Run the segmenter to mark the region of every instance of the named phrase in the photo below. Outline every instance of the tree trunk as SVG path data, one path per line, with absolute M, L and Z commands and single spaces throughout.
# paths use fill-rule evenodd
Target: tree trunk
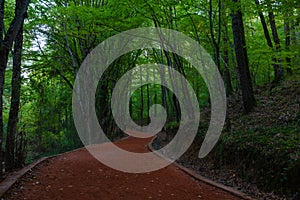
M 157 104 L 157 93 L 155 89 L 154 98 L 154 102 L 153 103 L 154 105 Z M 157 117 L 157 106 L 155 106 L 154 109 L 154 117 Z M 156 73 L 154 69 L 153 71 L 153 75 L 154 83 L 156 82 L 156 75 L 155 77 Z M 155 85 L 154 86 L 155 88 Z
M 4 0 L 0 0 L 0 44 L 0 174 L 2 177 L 2 172 L 3 152 L 2 152 L 3 136 L 3 96 L 4 80 L 5 70 L 7 62 L 7 53 L 4 47 L 3 41 L 4 35 L 4 8 L 5 2 Z
M 291 43 L 293 46 L 297 46 L 299 43 L 299 32 L 296 27 L 299 26 L 300 21 L 300 19 L 298 23 L 296 20 L 292 19 L 291 22 L 290 31 L 291 39 Z M 296 60 L 293 63 L 294 66 L 299 66 L 299 54 L 296 54 L 294 58 Z
M 150 122 L 150 102 L 151 98 L 150 100 L 149 84 L 148 83 L 146 87 L 147 93 L 147 114 L 148 112 L 147 120 L 147 124 L 151 123 Z
M 2 162 L 4 161 L 3 156 L 2 148 L 3 140 L 3 95 L 4 87 L 5 75 L 5 71 L 7 63 L 8 57 L 8 52 L 4 49 L 0 49 L 0 173 L 2 176 Z
M 23 36 L 23 25 L 22 25 L 17 36 L 14 44 L 13 61 L 13 71 L 11 85 L 12 83 L 11 100 L 11 105 L 10 109 L 9 116 L 7 131 L 7 136 L 5 148 L 6 158 L 6 166 L 9 170 L 14 168 L 15 166 L 15 142 L 17 131 L 18 115 L 19 111 L 20 99 L 21 77 L 21 60 L 22 56 Z
M 146 85 L 147 97 L 147 124 L 151 123 L 150 122 L 150 95 L 149 84 Z M 147 72 L 147 75 L 146 80 L 147 78 L 146 82 L 148 83 L 149 79 L 149 72 Z
M 16 0 L 15 7 L 15 15 L 6 33 L 4 31 L 4 0 L 0 0 L 0 40 L 1 38 L 0 45 L 0 160 L 2 163 L 3 159 L 2 147 L 3 139 L 3 94 L 4 86 L 5 72 L 7 64 L 8 59 L 8 55 L 10 51 L 22 24 L 23 24 L 24 18 L 26 18 L 28 6 L 29 4 L 29 0 Z M 1 163 L 0 170 L 0 175 L 2 175 L 2 165 Z
M 246 45 L 244 29 L 243 21 L 242 17 L 242 13 L 239 5 L 239 9 L 235 11 L 233 11 L 232 16 L 232 28 L 234 40 L 236 56 L 237 60 L 239 76 L 240 83 L 242 92 L 244 111 L 246 114 L 252 111 L 256 104 L 256 103 L 253 92 L 253 88 L 251 79 L 250 74 L 248 60 Z M 234 4 L 240 4 L 239 0 L 233 0 Z
M 279 52 L 281 49 L 279 37 L 277 31 L 276 23 L 275 22 L 275 18 L 273 12 L 269 12 L 268 15 L 269 15 L 269 19 L 272 32 L 273 38 L 276 48 L 277 51 Z M 272 83 L 274 88 L 274 86 L 275 86 L 282 80 L 283 76 L 283 70 L 281 65 L 279 64 L 277 64 L 275 69 L 274 70 L 274 79 Z M 281 59 L 277 60 L 280 64 L 280 60 Z
M 268 30 L 266 21 L 264 16 L 262 12 L 259 7 L 260 5 L 259 0 L 255 0 L 255 2 L 258 7 L 258 13 L 260 18 L 264 33 L 267 43 L 270 48 L 273 48 L 273 46 L 270 35 Z
M 175 110 L 175 117 L 177 122 L 179 122 L 181 116 L 180 107 L 179 103 L 175 94 L 176 93 L 179 93 L 178 88 L 179 90 L 178 85 L 179 84 L 178 80 L 175 79 L 174 75 L 171 70 L 172 64 L 173 66 L 173 68 L 176 69 L 175 58 L 173 57 L 174 61 L 175 62 L 168 62 L 168 72 L 171 82 L 172 88 L 175 93 L 173 93 L 172 94 L 172 99 L 168 99 L 170 100 L 170 108 L 174 108 Z M 169 55 L 166 51 L 166 56 L 170 56 Z M 173 102 L 173 107 L 171 103 L 171 102 Z M 171 109 L 171 113 L 173 114 L 173 112 Z M 173 52 L 172 55 L 172 56 L 174 56 Z M 167 59 L 169 60 L 170 59 L 171 61 L 171 58 Z M 169 90 L 168 92 L 170 93 Z
M 143 85 L 143 81 L 142 77 L 143 77 L 142 71 L 142 67 L 140 67 L 140 87 L 141 85 L 140 90 L 140 96 L 141 100 L 140 104 L 141 102 L 140 109 L 140 125 L 143 126 L 143 119 L 144 103 L 144 99 L 143 88 L 142 83 Z
M 290 50 L 291 40 L 290 22 L 288 18 L 290 16 L 286 16 L 286 19 L 284 21 L 284 26 L 285 38 L 286 36 L 285 41 L 285 47 L 287 52 L 291 51 Z M 287 67 L 287 74 L 292 75 L 293 73 L 292 69 L 291 68 L 291 58 L 289 55 L 286 57 Z
M 229 54 L 227 46 L 224 49 L 224 67 L 225 65 L 224 72 L 224 77 L 225 81 L 226 91 L 227 96 L 230 96 L 233 92 L 233 90 L 231 80 L 231 76 L 229 68 Z
M 268 46 L 272 49 L 273 49 L 273 45 L 272 42 L 267 25 L 265 18 L 262 11 L 261 11 L 259 7 L 260 5 L 259 0 L 255 0 L 255 2 L 258 7 L 258 13 L 260 18 L 264 33 Z M 282 67 L 278 64 L 278 60 L 274 57 L 272 59 L 272 63 L 274 71 L 275 78 L 274 79 L 274 83 L 277 82 L 279 82 L 280 78 L 279 76 L 278 78 L 279 72 L 279 71 L 281 68 Z
M 220 73 L 221 73 L 221 69 L 220 54 L 220 47 L 221 29 L 221 2 L 222 1 L 218 0 L 218 5 L 219 9 L 218 14 L 219 14 L 218 19 L 218 38 L 216 39 L 215 37 L 213 23 L 213 15 L 212 0 L 210 0 L 209 3 L 209 13 L 210 29 L 210 33 L 212 41 L 213 46 L 215 51 L 215 60 Z
M 4 35 L 4 10 L 5 0 L 0 0 L 0 38 L 1 46 L 2 48 L 2 43 Z
M 168 106 L 166 102 L 167 98 L 166 100 L 167 95 L 166 97 L 167 94 L 165 93 L 167 92 L 165 87 L 163 86 L 165 83 L 166 82 L 165 77 L 165 71 L 164 67 L 159 67 L 160 77 L 162 85 L 161 86 L 161 94 L 162 108 L 163 106 L 168 114 Z
M 228 26 L 227 28 L 228 21 L 227 16 L 226 16 L 224 11 L 223 10 L 222 19 L 224 23 L 223 26 L 224 26 L 224 30 L 225 30 L 223 35 L 224 51 L 224 77 L 225 81 L 226 91 L 227 96 L 229 96 L 233 93 L 233 89 L 231 81 L 231 76 L 229 66 L 229 50 L 230 46 L 229 41 Z

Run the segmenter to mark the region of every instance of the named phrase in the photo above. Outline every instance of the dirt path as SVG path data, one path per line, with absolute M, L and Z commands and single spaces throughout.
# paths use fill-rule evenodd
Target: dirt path
M 171 199 L 183 200 L 202 199 L 213 200 L 217 199 L 226 200 L 238 199 L 230 194 L 218 189 L 193 179 L 172 165 L 158 171 L 144 174 L 132 174 L 120 172 L 107 167 L 96 160 L 84 149 L 80 149 L 73 152 L 64 154 L 50 159 L 37 166 L 31 173 L 24 176 L 18 184 L 11 189 L 4 199 L 10 199 L 19 200 L 23 199 L 38 200 L 70 199 L 75 200 L 91 200 L 95 199 L 100 200 L 115 200 L 122 199 L 133 200 L 156 199 L 166 200 Z M 147 152 L 146 144 L 151 140 L 145 139 L 130 138 L 115 143 L 123 149 L 135 152 Z

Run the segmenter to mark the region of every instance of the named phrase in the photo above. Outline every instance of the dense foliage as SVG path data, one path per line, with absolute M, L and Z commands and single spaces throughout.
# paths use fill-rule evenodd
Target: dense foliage
M 243 106 L 243 113 L 250 114 L 256 105 L 261 103 L 256 101 L 253 90 L 259 85 L 268 85 L 266 95 L 276 94 L 276 89 L 283 81 L 299 79 L 300 67 L 300 54 L 299 31 L 300 19 L 299 2 L 295 0 L 234 0 L 230 1 L 152 0 L 51 0 L 31 1 L 28 8 L 25 1 L 0 0 L 0 34 L 1 38 L 0 59 L 0 76 L 1 114 L 0 139 L 4 155 L 0 155 L 3 161 L 5 156 L 9 168 L 19 167 L 25 164 L 25 156 L 28 163 L 40 156 L 65 151 L 82 145 L 77 135 L 72 116 L 72 95 L 73 83 L 81 64 L 88 54 L 100 43 L 106 39 L 123 31 L 139 27 L 160 27 L 178 30 L 196 40 L 208 51 L 215 61 L 223 77 L 228 97 L 241 93 L 242 99 L 238 104 Z M 142 49 L 122 56 L 111 65 L 99 82 L 96 105 L 99 122 L 111 140 L 124 136 L 115 124 L 110 107 L 111 93 L 116 82 L 128 71 L 138 65 L 153 62 L 166 64 L 184 74 L 196 92 L 201 107 L 207 106 L 210 100 L 205 83 L 188 62 L 174 54 L 155 49 Z M 299 157 L 299 144 L 298 129 L 284 129 L 280 132 L 276 127 L 270 130 L 257 129 L 231 133 L 223 140 L 226 147 L 232 147 L 227 153 L 240 152 L 242 148 L 253 148 L 252 152 L 247 152 L 245 167 L 252 162 L 251 158 L 259 153 L 261 159 L 254 168 L 276 166 L 273 173 L 283 173 L 283 178 L 289 178 L 291 174 L 284 174 L 287 168 L 293 168 L 284 157 L 289 156 Z M 133 94 L 129 108 L 133 119 L 139 124 L 149 124 L 149 107 L 154 104 L 163 104 L 168 112 L 168 121 L 166 127 L 175 126 L 180 119 L 180 108 L 173 93 L 167 89 L 158 85 L 147 85 L 142 87 Z M 18 45 L 21 41 L 23 46 L 21 72 L 20 82 L 13 74 L 18 72 L 16 66 Z M 264 161 L 274 154 L 283 155 L 265 165 Z M 258 142 L 249 140 L 258 133 L 262 135 Z M 286 184 L 286 180 L 279 180 L 277 187 Z M 296 154 L 285 154 L 291 147 Z M 21 88 L 19 97 L 13 93 Z M 9 124 L 17 123 L 11 131 Z M 17 34 L 24 36 L 22 40 L 18 39 Z M 17 108 L 19 112 L 15 114 L 11 111 Z M 17 33 L 10 32 L 10 26 Z M 250 141 L 245 145 L 244 140 Z M 142 70 L 139 75 L 144 76 Z M 9 46 L 5 46 L 9 40 Z M 20 105 L 14 103 L 19 101 Z M 161 78 L 158 74 L 157 79 Z

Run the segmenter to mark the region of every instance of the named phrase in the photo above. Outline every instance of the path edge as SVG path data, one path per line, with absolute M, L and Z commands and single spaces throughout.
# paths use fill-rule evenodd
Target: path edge
M 34 167 L 48 159 L 48 157 L 45 157 L 41 158 L 35 162 L 31 164 L 26 166 L 18 171 L 12 173 L 7 176 L 0 184 L 0 198 L 4 196 L 9 189 L 22 177 L 29 171 L 31 171 Z
M 86 147 L 82 147 L 77 149 L 66 152 L 59 154 L 47 157 L 44 157 L 31 164 L 27 166 L 26 166 L 18 171 L 14 172 L 7 177 L 1 182 L 0 183 L 0 198 L 2 198 L 11 187 L 21 178 L 28 172 L 38 165 L 47 160 L 58 156 L 76 151 L 77 151 Z M 226 186 L 222 184 L 213 181 L 179 164 L 175 162 L 174 161 L 173 165 L 188 175 L 199 181 L 203 182 L 207 184 L 223 190 L 224 191 L 228 192 L 240 198 L 247 200 L 256 200 L 244 193 L 237 190 L 232 187 Z M 148 150 L 156 154 L 157 156 L 162 157 L 153 147 L 152 144 L 156 138 L 155 136 L 147 146 Z M 129 137 L 124 137 L 117 141 L 123 140 L 128 138 Z
M 77 151 L 81 149 L 86 149 L 86 147 L 82 147 L 73 150 L 58 154 L 50 156 L 43 157 L 32 163 L 15 172 L 13 172 L 7 176 L 4 180 L 0 182 L 0 198 L 2 198 L 11 187 L 20 179 L 27 173 L 37 166 L 45 161 L 55 157 L 63 155 L 69 153 Z M 131 136 L 125 136 L 114 142 L 125 140 Z
M 255 198 L 253 198 L 246 194 L 240 191 L 239 191 L 232 187 L 226 186 L 220 183 L 218 183 L 197 173 L 194 171 L 183 166 L 176 162 L 173 162 L 172 165 L 173 165 L 182 171 L 186 174 L 192 177 L 197 180 L 205 183 L 209 185 L 213 186 L 222 190 L 230 193 L 236 196 L 245 200 L 255 200 Z M 151 141 L 147 146 L 148 150 L 154 153 L 158 156 L 163 158 L 163 156 L 156 151 L 153 147 L 153 144 L 154 140 L 158 137 L 154 137 Z
M 62 153 L 50 156 L 43 157 L 32 163 L 15 172 L 13 172 L 7 176 L 4 180 L 0 182 L 0 198 L 2 198 L 11 187 L 28 172 L 33 170 L 36 166 L 52 158 L 63 155 L 69 153 L 77 151 L 81 149 L 85 149 L 85 147 L 80 147 L 82 148 L 79 148 Z

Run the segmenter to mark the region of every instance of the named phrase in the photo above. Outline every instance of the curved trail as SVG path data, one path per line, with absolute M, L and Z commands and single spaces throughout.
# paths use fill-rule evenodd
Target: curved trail
M 215 199 L 228 200 L 238 199 L 238 198 L 224 191 L 193 179 L 177 168 L 171 165 L 158 171 L 142 174 L 132 174 L 120 172 L 112 169 L 104 165 L 95 159 L 88 153 L 86 149 L 80 149 L 75 151 L 57 156 L 46 161 L 34 168 L 31 174 L 24 176 L 14 188 L 10 190 L 4 199 L 11 199 L 52 200 L 56 199 L 73 200 L 115 200 L 122 199 L 133 200 L 156 199 L 166 200 L 171 199 L 186 200 L 198 199 L 217 200 Z M 127 150 L 140 153 L 147 152 L 147 146 L 151 139 L 138 139 L 132 137 L 115 143 L 120 147 Z

